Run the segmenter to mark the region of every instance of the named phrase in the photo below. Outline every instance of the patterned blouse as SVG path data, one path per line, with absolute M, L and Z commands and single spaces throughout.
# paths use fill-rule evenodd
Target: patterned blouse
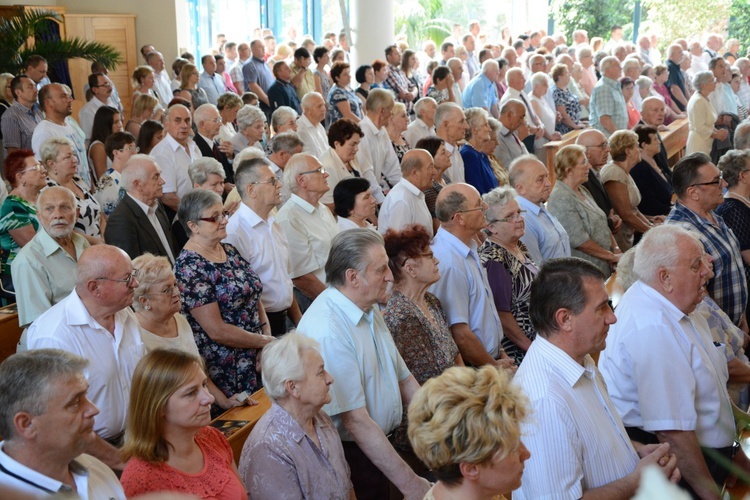
M 36 215 L 36 208 L 33 204 L 22 198 L 14 194 L 10 194 L 5 198 L 0 209 L 0 246 L 2 249 L 2 273 L 10 276 L 10 266 L 21 248 L 8 232 L 11 230 L 21 228 L 31 224 L 35 231 L 38 230 L 39 224 Z
M 76 194 L 77 203 L 79 211 L 79 216 L 74 228 L 85 235 L 97 238 L 102 238 L 101 225 L 101 209 L 99 204 L 84 181 L 77 175 L 73 177 L 73 181 L 83 194 L 82 199 Z M 47 182 L 47 187 L 56 186 L 61 186 L 57 182 L 48 177 Z
M 439 104 L 447 100 L 447 96 L 446 93 L 440 90 L 433 86 L 430 86 L 426 93 L 426 97 L 430 97 L 434 99 Z
M 429 292 L 425 293 L 425 301 L 432 317 L 428 319 L 417 305 L 399 291 L 394 291 L 383 313 L 383 317 L 392 335 L 397 348 L 408 368 L 420 384 L 440 374 L 446 369 L 454 365 L 459 352 L 451 333 L 445 313 L 438 298 Z M 406 431 L 406 406 L 401 424 L 394 432 L 394 445 L 401 450 L 411 450 Z
M 102 176 L 99 180 L 97 193 L 95 195 L 106 216 L 109 216 L 117 206 L 125 193 L 124 189 L 120 187 L 121 173 L 110 167 Z
M 526 336 L 533 341 L 536 336 L 536 331 L 531 323 L 529 311 L 531 285 L 538 272 L 538 268 L 531 258 L 526 246 L 519 240 L 518 245 L 525 257 L 525 262 L 521 262 L 513 253 L 494 242 L 487 239 L 480 250 L 480 258 L 487 271 L 488 280 L 493 293 L 495 305 L 498 311 L 510 312 Z M 502 341 L 502 346 L 509 357 L 514 359 L 517 365 L 521 364 L 526 352 L 514 343 L 509 337 L 505 336 Z
M 261 378 L 255 368 L 257 349 L 236 348 L 227 346 L 212 339 L 201 326 L 191 312 L 195 308 L 214 303 L 218 305 L 223 321 L 252 333 L 261 333 L 258 305 L 263 287 L 258 276 L 232 245 L 222 244 L 227 255 L 226 263 L 216 263 L 209 261 L 194 251 L 183 249 L 175 263 L 175 274 L 182 297 L 182 312 L 188 320 L 193 331 L 198 348 L 206 363 L 209 377 L 227 397 L 245 391 L 252 394 L 262 386 Z
M 359 118 L 362 119 L 362 102 L 352 90 L 334 85 L 329 92 L 328 97 L 327 123 L 331 124 L 344 117 L 337 105 L 339 102 L 348 102 L 352 113 Z
M 578 98 L 571 92 L 567 88 L 563 89 L 555 86 L 553 92 L 553 98 L 555 106 L 564 106 L 566 112 L 576 124 L 580 124 L 580 119 L 581 107 Z M 555 131 L 565 134 L 573 130 L 573 129 L 560 120 L 555 126 Z
M 399 145 L 392 141 L 391 142 L 392 146 L 398 158 L 400 164 L 402 160 L 404 155 L 409 151 L 409 147 L 408 144 L 403 145 Z

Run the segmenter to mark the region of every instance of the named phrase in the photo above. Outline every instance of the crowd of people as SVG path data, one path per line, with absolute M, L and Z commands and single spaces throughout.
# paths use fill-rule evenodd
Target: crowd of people
M 320 45 L 310 38 L 278 44 L 272 34 L 260 31 L 250 43 L 221 40 L 213 54 L 177 56 L 168 72 L 163 54 L 148 44 L 134 73 L 130 120 L 106 69 L 94 62 L 77 122 L 69 86 L 46 79 L 47 62 L 30 56 L 23 74 L 5 76 L 12 101 L 0 118 L 5 159 L 0 225 L 2 300 L 18 305 L 19 325 L 26 328 L 16 353 L 0 365 L 0 486 L 28 494 L 74 492 L 92 498 L 122 498 L 163 491 L 213 498 L 490 498 L 512 492 L 513 498 L 631 498 L 649 465 L 698 499 L 717 499 L 729 475 L 728 460 L 750 474 L 750 460 L 735 444 L 736 419 L 747 418 L 750 361 L 745 353 L 750 262 L 750 58 L 738 57 L 736 43 L 711 34 L 704 42 L 677 39 L 661 52 L 655 34 L 628 44 L 617 26 L 606 43 L 578 29 L 571 40 L 537 31 L 492 43 L 474 20 L 465 32 L 460 25 L 439 47 L 429 40 L 418 51 L 401 41 L 383 48 L 383 58 L 352 68 L 345 35 L 327 34 Z M 227 439 L 210 421 L 232 407 L 257 404 L 250 396 L 262 387 L 272 402 L 245 444 L 237 466 Z M 672 120 L 688 121 L 685 157 L 670 162 L 660 134 Z M 614 314 L 605 283 L 615 272 L 624 293 Z M 546 144 L 569 137 L 548 170 Z

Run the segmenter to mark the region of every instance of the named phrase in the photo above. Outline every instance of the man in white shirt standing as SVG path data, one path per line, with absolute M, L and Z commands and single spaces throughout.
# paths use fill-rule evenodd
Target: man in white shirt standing
M 118 109 L 116 105 L 111 98 L 113 87 L 111 82 L 106 75 L 100 74 L 91 74 L 88 78 L 89 86 L 93 96 L 81 109 L 79 113 L 79 121 L 81 128 L 84 132 L 87 141 L 90 141 L 96 111 L 103 106 L 109 106 Z
M 453 183 L 465 182 L 464 163 L 458 147 L 458 142 L 464 140 L 468 125 L 462 108 L 457 103 L 443 102 L 436 108 L 435 119 L 436 135 L 445 141 L 445 148 L 451 156 L 451 167 L 446 172 Z
M 229 68 L 230 79 L 240 95 L 244 92 L 244 78 L 242 68 L 247 61 L 252 57 L 250 46 L 248 43 L 245 42 L 238 44 L 237 49 L 238 57 L 236 62 Z
M 378 219 L 378 231 L 383 235 L 388 229 L 401 230 L 412 223 L 422 225 L 428 234 L 433 235 L 432 219 L 425 201 L 424 190 L 432 186 L 432 179 L 436 172 L 433 159 L 428 151 L 421 149 L 415 149 L 407 152 L 402 159 L 401 166 L 402 179 L 391 189 L 382 205 Z
M 165 64 L 163 56 L 160 52 L 153 51 L 146 55 L 147 62 L 154 70 L 154 75 L 155 79 L 154 88 L 157 94 L 161 106 L 166 110 L 170 101 L 172 100 L 173 96 L 170 79 L 168 74 L 165 70 Z
M 40 349 L 35 351 L 15 354 L 0 364 L 0 434 L 4 439 L 0 444 L 0 485 L 20 495 L 25 493 L 34 498 L 56 494 L 63 496 L 74 494 L 83 499 L 125 499 L 124 491 L 113 471 L 100 461 L 84 453 L 97 438 L 94 430 L 94 421 L 99 409 L 86 397 L 89 386 L 84 374 L 89 362 L 81 357 L 58 349 Z
M 250 264 L 264 285 L 261 300 L 266 311 L 272 334 L 277 337 L 287 332 L 287 317 L 295 325 L 299 323 L 301 315 L 293 290 L 293 283 L 288 271 L 291 265 L 286 236 L 274 217 L 270 215 L 271 211 L 281 203 L 281 193 L 282 183 L 271 170 L 269 161 L 261 158 L 256 158 L 242 161 L 237 167 L 235 175 L 237 189 L 243 201 L 227 223 L 227 235 L 224 241 L 233 245 Z
M 423 97 L 415 103 L 414 108 L 416 119 L 408 125 L 407 129 L 402 135 L 411 148 L 415 147 L 417 142 L 421 139 L 436 134 L 434 119 L 437 108 L 437 103 L 432 97 Z
M 322 96 L 317 92 L 309 92 L 303 96 L 301 100 L 302 114 L 297 122 L 298 128 L 297 132 L 304 145 L 303 151 L 312 155 L 320 159 L 330 148 L 325 128 L 322 124 L 325 118 L 326 112 L 326 103 Z
M 392 145 L 386 129 L 391 116 L 395 102 L 392 92 L 384 89 L 372 89 L 367 98 L 364 111 L 365 116 L 359 124 L 364 134 L 356 157 L 361 170 L 362 176 L 370 182 L 373 196 L 380 205 L 385 197 L 383 191 L 392 188 L 401 178 L 401 174 L 398 159 Z

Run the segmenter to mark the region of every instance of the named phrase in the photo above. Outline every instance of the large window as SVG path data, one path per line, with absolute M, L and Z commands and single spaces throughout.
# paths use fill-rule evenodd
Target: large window
M 239 42 L 252 40 L 253 30 L 262 25 L 261 14 L 261 0 L 188 0 L 190 20 L 190 49 L 195 55 L 199 62 L 201 55 L 209 53 L 214 46 L 216 34 L 224 33 L 228 40 Z

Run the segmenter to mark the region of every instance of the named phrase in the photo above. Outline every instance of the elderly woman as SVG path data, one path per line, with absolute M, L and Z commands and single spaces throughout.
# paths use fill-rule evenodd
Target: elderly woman
M 630 175 L 630 171 L 641 159 L 638 135 L 634 132 L 627 130 L 617 130 L 610 138 L 610 143 L 612 162 L 607 164 L 601 169 L 599 177 L 609 196 L 616 214 L 622 219 L 623 223 L 615 238 L 620 248 L 625 251 L 633 246 L 635 233 L 643 234 L 654 225 L 638 209 L 641 199 L 641 194 L 633 179 Z M 654 221 L 661 224 L 664 218 L 660 217 Z
M 328 142 L 331 148 L 319 159 L 329 176 L 327 180 L 330 189 L 321 197 L 320 202 L 332 208 L 334 201 L 333 192 L 337 184 L 344 179 L 355 177 L 362 177 L 356 157 L 361 140 L 364 134 L 358 124 L 350 120 L 340 119 L 331 125 L 328 132 Z
M 410 149 L 409 145 L 403 137 L 403 133 L 406 131 L 410 121 L 404 104 L 400 102 L 396 102 L 393 108 L 391 117 L 386 126 L 386 130 L 388 134 L 391 144 L 397 156 L 400 163 L 405 153 Z
M 427 380 L 440 374 L 449 367 L 463 364 L 458 348 L 452 336 L 445 312 L 438 298 L 426 290 L 440 279 L 438 263 L 430 248 L 431 237 L 421 225 L 410 225 L 400 231 L 389 229 L 384 236 L 386 250 L 389 260 L 389 266 L 393 274 L 393 292 L 383 313 L 383 317 L 392 335 L 397 348 L 409 369 L 420 384 L 424 384 Z M 407 458 L 413 454 L 406 432 L 406 412 L 404 412 L 404 421 L 394 432 L 393 443 L 397 450 L 405 455 L 407 462 L 417 462 Z
M 195 110 L 203 104 L 208 103 L 208 98 L 205 91 L 197 86 L 200 78 L 197 67 L 191 63 L 187 63 L 182 68 L 180 74 L 180 85 L 179 89 L 175 91 L 175 96 L 188 100 L 192 103 L 192 110 Z
M 370 87 L 374 81 L 374 71 L 371 65 L 360 65 L 355 72 L 355 78 L 358 84 L 359 84 L 355 92 L 362 102 L 363 107 L 369 94 Z
M 500 162 L 495 155 L 495 151 L 499 144 L 499 135 L 503 124 L 498 120 L 492 117 L 488 117 L 488 122 L 490 129 L 490 134 L 488 139 L 483 145 L 482 152 L 488 155 L 491 167 L 500 187 L 509 183 L 509 175 L 507 170 Z
M 577 98 L 581 106 L 580 116 L 581 120 L 588 120 L 589 114 L 590 96 L 585 92 L 580 84 L 583 73 L 583 68 L 579 62 L 575 62 L 570 70 L 571 76 L 571 81 L 568 87 Z
M 115 108 L 104 105 L 99 108 L 95 113 L 88 152 L 89 164 L 93 171 L 94 177 L 93 181 L 98 182 L 98 180 L 111 165 L 111 160 L 106 153 L 105 144 L 107 137 L 114 133 L 121 132 L 123 128 L 120 111 Z
M 730 86 L 732 90 L 732 95 L 734 105 L 737 109 L 737 113 L 740 120 L 741 121 L 745 120 L 748 116 L 748 109 L 745 107 L 739 94 L 742 80 L 742 76 L 740 72 L 734 70 L 730 82 Z
M 553 98 L 556 107 L 556 111 L 560 114 L 561 120 L 555 123 L 555 130 L 561 134 L 565 134 L 576 129 L 580 129 L 585 127 L 580 121 L 580 117 L 581 107 L 578 98 L 568 89 L 571 79 L 571 74 L 568 68 L 565 64 L 557 64 L 553 67 L 551 75 L 554 83 Z
M 333 190 L 334 212 L 337 216 L 337 224 L 341 231 L 354 228 L 362 228 L 377 229 L 370 221 L 377 222 L 375 210 L 377 204 L 368 181 L 361 178 L 348 178 L 340 181 Z
M 415 149 L 425 149 L 432 155 L 436 172 L 433 178 L 431 187 L 424 191 L 425 195 L 425 200 L 433 220 L 433 225 L 434 233 L 436 233 L 440 225 L 435 212 L 435 206 L 437 197 L 442 188 L 448 185 L 451 181 L 449 177 L 444 173 L 452 166 L 452 160 L 451 155 L 445 147 L 445 142 L 442 138 L 433 135 L 421 139 L 415 144 Z
M 203 362 L 198 356 L 181 350 L 156 349 L 146 355 L 137 366 L 132 379 L 124 445 L 120 453 L 127 464 L 121 478 L 126 495 L 132 497 L 157 492 L 171 492 L 187 494 L 205 499 L 243 500 L 248 498 L 235 466 L 231 447 L 221 432 L 210 425 L 211 419 L 210 411 L 214 398 L 207 389 L 208 379 Z
M 73 192 L 77 200 L 79 212 L 75 230 L 85 236 L 91 245 L 103 243 L 103 235 L 105 231 L 106 220 L 99 204 L 84 181 L 77 174 L 78 159 L 75 154 L 73 143 L 65 137 L 54 137 L 46 140 L 41 146 L 40 153 L 42 164 L 47 168 L 47 186 L 59 185 L 67 188 Z
M 158 99 L 154 90 L 153 89 L 155 82 L 155 76 L 153 68 L 147 65 L 142 65 L 136 67 L 131 77 L 132 83 L 134 90 L 131 99 L 131 106 L 134 107 L 137 98 L 142 95 L 148 95 Z
M 408 434 L 416 456 L 433 471 L 438 481 L 426 495 L 424 499 L 441 500 L 456 498 L 470 500 L 485 498 L 504 499 L 503 495 L 519 488 L 524 468 L 523 463 L 531 456 L 521 440 L 520 422 L 526 417 L 528 403 L 520 388 L 512 384 L 508 372 L 487 366 L 477 369 L 453 366 L 437 377 L 429 380 L 416 392 L 408 411 Z
M 135 99 L 131 113 L 131 118 L 125 125 L 125 130 L 137 138 L 144 122 L 154 119 L 160 121 L 161 117 L 156 117 L 157 111 L 160 115 L 162 109 L 158 108 L 159 102 L 157 98 L 147 94 L 143 94 Z
M 632 129 L 641 119 L 640 113 L 633 101 L 633 97 L 635 92 L 635 84 L 631 78 L 623 77 L 620 81 L 621 92 L 625 101 L 627 110 L 628 120 L 628 129 Z
M 321 408 L 332 400 L 328 390 L 334 379 L 325 369 L 318 342 L 298 333 L 290 333 L 263 349 L 264 368 L 262 374 L 263 384 L 272 405 L 256 424 L 244 445 L 239 465 L 239 473 L 252 499 L 301 498 L 320 498 L 344 500 L 353 497 L 352 484 L 349 478 L 350 472 L 341 441 L 332 420 Z
M 474 107 L 464 110 L 468 127 L 466 134 L 466 142 L 461 148 L 460 152 L 464 165 L 466 182 L 476 188 L 481 195 L 488 192 L 499 185 L 488 156 L 484 151 L 485 143 L 490 140 L 490 134 L 491 130 L 488 121 L 488 112 L 481 108 Z
M 669 90 L 666 84 L 669 78 L 669 71 L 665 65 L 658 65 L 654 67 L 655 74 L 653 86 L 653 90 L 657 92 L 660 97 L 665 101 L 666 107 L 665 124 L 669 125 L 674 119 L 684 118 L 684 115 L 672 98 Z
M 222 125 L 219 131 L 219 141 L 231 141 L 237 131 L 236 127 L 234 123 L 236 119 L 238 112 L 242 107 L 243 103 L 240 97 L 231 92 L 227 92 L 218 97 L 217 105 L 222 121 Z
M 596 204 L 591 195 L 583 185 L 588 179 L 588 164 L 583 146 L 569 145 L 560 149 L 555 156 L 555 172 L 557 180 L 547 203 L 548 210 L 554 214 L 569 235 L 572 256 L 581 258 L 590 262 L 600 269 L 605 276 L 611 275 L 613 266 L 617 263 L 621 254 L 607 223 L 607 216 Z
M 209 376 L 227 397 L 245 391 L 251 394 L 261 386 L 255 364 L 258 350 L 273 341 L 265 312 L 260 299 L 262 285 L 257 275 L 232 245 L 220 243 L 226 236 L 227 215 L 224 211 L 220 195 L 207 190 L 199 189 L 186 194 L 180 201 L 178 216 L 189 238 L 175 262 L 175 273 L 182 297 L 182 311 L 189 321 L 199 350 L 206 362 Z
M 335 62 L 331 68 L 331 77 L 333 84 L 327 96 L 328 110 L 326 119 L 328 123 L 332 123 L 344 117 L 357 123 L 362 119 L 362 103 L 355 93 L 351 89 L 349 85 L 351 81 L 350 68 L 350 64 L 343 62 Z
M 144 154 L 149 154 L 155 145 L 159 143 L 164 138 L 166 134 L 164 126 L 161 122 L 153 120 L 146 120 L 140 128 L 137 138 L 136 146 L 139 151 Z
M 231 140 L 233 147 L 235 156 L 246 147 L 251 146 L 263 149 L 261 142 L 263 140 L 265 132 L 266 116 L 264 112 L 258 107 L 249 105 L 244 105 L 238 112 L 236 117 L 238 132 Z
M 689 126 L 689 131 L 686 146 L 686 155 L 695 152 L 702 152 L 710 156 L 714 139 L 725 140 L 728 135 L 728 129 L 716 129 L 714 125 L 718 117 L 718 112 L 708 99 L 709 94 L 716 89 L 716 79 L 711 71 L 702 71 L 693 76 L 693 85 L 696 91 L 689 100 L 687 110 Z
M 105 151 L 108 157 L 111 161 L 111 165 L 100 178 L 97 191 L 94 196 L 102 209 L 105 216 L 109 216 L 119 203 L 121 196 L 120 182 L 122 169 L 132 155 L 138 153 L 135 137 L 127 132 L 117 132 L 106 138 L 105 145 Z
M 272 136 L 281 133 L 291 131 L 296 132 L 298 128 L 297 120 L 299 115 L 296 110 L 288 106 L 280 106 L 272 113 L 270 125 Z
M 541 138 L 535 139 L 534 146 L 534 152 L 541 161 L 546 161 L 546 152 L 543 146 L 550 141 L 555 141 L 561 139 L 561 134 L 555 130 L 557 118 L 556 110 L 552 109 L 548 103 L 546 97 L 548 89 L 548 78 L 546 74 L 542 72 L 537 72 L 531 78 L 533 89 L 529 97 L 530 104 L 543 126 L 544 134 Z
M 531 285 L 538 272 L 538 267 L 532 260 L 527 248 L 520 240 L 525 232 L 524 212 L 516 200 L 516 191 L 508 186 L 496 188 L 482 197 L 488 207 L 485 213 L 488 237 L 480 251 L 480 257 L 487 272 L 488 281 L 493 292 L 494 302 L 503 327 L 504 337 L 502 344 L 504 350 L 519 366 L 537 333 L 531 322 L 529 311 Z
M 673 190 L 670 181 L 654 159 L 660 152 L 660 145 L 656 128 L 645 125 L 637 125 L 633 130 L 637 135 L 642 159 L 629 171 L 631 176 L 641 194 L 641 201 L 637 209 L 651 221 L 659 221 L 669 214 L 672 207 Z

